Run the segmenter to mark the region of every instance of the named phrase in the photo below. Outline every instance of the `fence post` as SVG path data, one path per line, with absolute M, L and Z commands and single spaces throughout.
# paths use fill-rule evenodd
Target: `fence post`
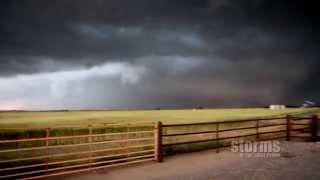
M 286 118 L 287 127 L 286 128 L 286 140 L 289 141 L 291 140 L 291 118 L 293 118 L 289 115 L 287 115 Z
M 260 136 L 259 135 L 259 120 L 256 120 L 256 141 L 259 141 Z
M 90 124 L 88 125 L 89 137 L 88 136 L 89 150 L 90 152 L 89 157 L 92 158 L 93 157 L 92 150 L 93 150 L 91 142 L 92 143 L 93 142 L 92 131 L 92 125 Z M 89 162 L 89 168 L 92 168 L 92 165 L 90 165 L 94 162 L 91 160 Z
M 158 121 L 155 126 L 154 132 L 155 140 L 155 159 L 157 162 L 161 162 L 163 161 L 162 152 L 162 122 Z
M 219 153 L 220 142 L 219 141 L 219 123 L 217 123 L 216 126 L 216 142 L 217 146 L 216 153 Z
M 318 139 L 318 117 L 317 115 L 313 115 L 312 117 L 311 124 L 311 140 L 312 142 L 316 142 Z
M 47 147 L 46 152 L 47 157 L 45 161 L 46 161 L 45 171 L 46 170 L 47 171 L 49 167 L 48 165 L 49 161 L 49 155 L 50 157 L 49 150 L 49 142 L 48 138 L 50 137 L 50 128 L 46 128 L 46 139 L 45 144 L 46 142 L 46 149 Z M 47 174 L 47 173 L 48 172 L 44 173 Z
M 90 125 L 88 125 L 89 136 L 88 141 L 90 143 L 92 143 L 92 126 Z

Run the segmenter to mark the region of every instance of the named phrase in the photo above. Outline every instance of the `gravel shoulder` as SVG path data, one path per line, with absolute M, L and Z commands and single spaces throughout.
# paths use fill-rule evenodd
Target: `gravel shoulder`
M 100 171 L 68 176 L 60 179 L 77 180 L 124 180 L 128 179 L 137 180 L 196 180 L 217 179 L 232 180 L 236 179 L 241 180 L 274 180 L 278 179 L 285 180 L 316 180 L 320 179 L 320 143 L 289 142 L 281 144 L 281 157 L 241 157 L 239 153 L 234 153 L 227 149 L 217 154 L 215 150 L 211 150 L 199 152 L 178 155 L 165 158 L 163 163 L 150 162 L 129 166 L 105 169 Z

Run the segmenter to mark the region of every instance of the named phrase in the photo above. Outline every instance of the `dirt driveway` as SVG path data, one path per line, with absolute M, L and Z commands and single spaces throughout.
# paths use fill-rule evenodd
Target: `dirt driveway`
M 243 180 L 273 180 L 277 179 L 286 180 L 316 180 L 320 179 L 320 143 L 303 143 L 291 142 L 286 145 L 282 144 L 281 146 L 282 150 L 281 157 L 271 157 L 267 158 L 257 157 L 252 158 L 246 157 L 242 157 L 237 153 L 233 153 L 227 150 L 217 154 L 214 150 L 178 155 L 165 158 L 163 163 L 150 162 L 132 166 L 114 168 L 101 171 L 65 177 L 64 179 L 73 180 L 124 180 L 128 179 L 135 180 L 202 180 L 210 179 Z

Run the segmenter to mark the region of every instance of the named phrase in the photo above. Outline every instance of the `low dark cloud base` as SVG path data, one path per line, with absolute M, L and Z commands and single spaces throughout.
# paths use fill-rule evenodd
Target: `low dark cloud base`
M 319 80 L 319 39 L 318 6 L 312 1 L 240 0 L 164 0 L 150 1 L 146 0 L 132 1 L 127 0 L 93 1 L 17 1 L 2 1 L 0 21 L 0 101 L 4 105 L 0 108 L 26 108 L 36 109 L 40 107 L 47 108 L 105 108 L 190 107 L 198 105 L 216 107 L 256 106 L 278 103 L 298 105 L 305 100 L 319 101 L 318 93 L 320 89 Z

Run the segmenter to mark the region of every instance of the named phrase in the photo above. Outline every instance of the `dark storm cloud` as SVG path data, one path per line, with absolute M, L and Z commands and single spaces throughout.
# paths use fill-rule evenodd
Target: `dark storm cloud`
M 144 0 L 133 1 L 129 0 L 88 1 L 84 0 L 70 1 L 15 0 L 2 2 L 0 20 L 0 79 L 2 83 L 0 91 L 5 95 L 0 97 L 3 105 L 14 102 L 22 107 L 37 108 L 46 98 L 48 103 L 43 108 L 93 108 L 116 107 L 185 106 L 191 107 L 197 104 L 212 106 L 264 105 L 270 103 L 300 103 L 304 98 L 318 99 L 317 93 L 320 89 L 317 76 L 319 72 L 319 40 L 317 19 L 319 16 L 316 4 L 310 1 L 242 0 L 158 0 L 154 1 Z

